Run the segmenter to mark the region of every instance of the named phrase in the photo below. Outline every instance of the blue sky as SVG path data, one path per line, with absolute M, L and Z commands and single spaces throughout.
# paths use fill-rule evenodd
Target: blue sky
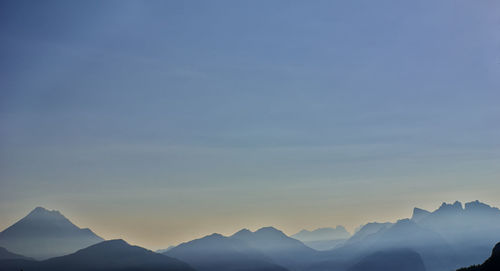
M 342 224 L 350 228 L 371 220 L 391 220 L 408 215 L 415 204 L 432 209 L 442 201 L 479 199 L 499 207 L 500 121 L 500 6 L 498 1 L 459 1 L 452 1 L 220 1 L 86 1 L 81 3 L 62 1 L 2 1 L 0 11 L 0 210 L 2 229 L 38 205 L 60 210 L 82 226 L 91 227 L 106 238 L 122 237 L 142 245 L 157 248 L 216 231 L 226 233 L 242 228 L 274 225 L 290 233 L 300 229 Z

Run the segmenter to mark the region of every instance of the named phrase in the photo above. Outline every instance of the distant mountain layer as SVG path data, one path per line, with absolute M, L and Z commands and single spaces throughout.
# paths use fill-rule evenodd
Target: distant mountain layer
M 2 247 L 0 247 L 0 260 L 13 259 L 24 259 L 31 260 L 31 258 L 26 257 L 22 255 L 13 253 Z
M 199 271 L 315 271 L 334 270 L 341 271 L 374 270 L 396 271 L 403 270 L 422 270 L 423 265 L 427 271 L 455 270 L 461 267 L 481 263 L 490 255 L 491 249 L 500 237 L 500 210 L 475 200 L 464 205 L 458 201 L 452 204 L 443 203 L 436 211 L 431 211 L 415 208 L 411 219 L 402 219 L 394 223 L 369 223 L 357 230 L 355 234 L 346 240 L 333 244 L 321 243 L 321 245 L 332 245 L 333 249 L 320 251 L 307 246 L 299 240 L 287 236 L 283 232 L 272 227 L 264 227 L 254 232 L 244 229 L 230 236 L 215 234 L 187 242 L 162 253 L 165 258 L 158 258 L 158 254 L 135 246 L 133 252 L 129 245 L 122 241 L 104 242 L 69 255 L 39 262 L 20 259 L 0 260 L 1 270 L 68 270 L 100 270 L 154 270 L 161 265 L 162 270 L 176 270 L 166 268 L 189 268 L 185 265 L 172 265 L 173 257 L 183 261 Z M 94 242 L 101 239 L 89 230 L 79 229 L 57 211 L 48 211 L 42 208 L 36 208 L 33 212 L 0 234 L 0 242 L 7 250 L 0 250 L 0 259 L 5 254 L 7 258 L 37 255 L 38 258 L 71 250 L 77 250 L 87 242 Z M 480 266 L 474 266 L 467 269 L 472 271 L 483 270 L 498 270 L 487 266 L 496 266 L 500 249 L 497 244 L 490 259 Z M 328 242 L 333 240 L 320 240 L 311 242 Z M 159 266 L 153 265 L 157 261 L 161 262 Z M 301 232 L 308 235 L 314 232 Z
M 50 211 L 41 207 L 37 207 L 25 217 L 0 233 L 0 246 L 4 247 L 13 253 L 17 253 L 38 259 L 46 259 L 52 257 L 65 255 L 74 252 L 78 250 L 103 241 L 103 239 L 95 234 L 90 229 L 80 229 L 72 223 L 58 211 Z
M 477 265 L 465 268 L 462 268 L 456 271 L 499 271 L 500 269 L 500 243 L 497 243 L 494 248 L 491 255 L 483 264 L 479 265 Z
M 500 210 L 478 201 L 468 202 L 463 207 L 461 203 L 457 201 L 452 204 L 443 203 L 437 210 L 430 212 L 421 209 L 415 208 L 413 215 L 411 220 L 423 227 L 438 233 L 453 249 L 456 255 L 454 261 L 459 265 L 452 268 L 455 269 L 460 266 L 465 266 L 480 262 L 489 256 L 491 249 L 498 240 L 500 233 Z
M 199 271 L 228 271 L 232 270 L 251 271 L 263 270 L 270 271 L 285 271 L 286 269 L 276 264 L 267 256 L 240 240 L 223 236 L 219 234 L 213 234 L 203 238 L 184 243 L 164 253 L 166 255 L 185 261 Z
M 322 241 L 331 240 L 346 239 L 350 237 L 349 232 L 342 226 L 338 226 L 335 228 L 319 228 L 315 230 L 311 231 L 305 230 L 305 229 L 291 236 L 291 237 L 303 242 Z
M 222 270 L 303 270 L 306 266 L 308 261 L 314 260 L 314 256 L 317 252 L 295 239 L 286 236 L 283 232 L 271 227 L 265 227 L 254 232 L 244 229 L 229 237 L 216 234 L 182 244 L 166 252 L 165 254 L 185 261 L 201 271 Z
M 309 247 L 319 251 L 324 251 L 329 250 L 340 247 L 341 246 L 348 240 L 346 239 L 336 239 L 334 240 L 327 240 L 309 241 L 305 241 L 304 244 Z
M 428 271 L 454 270 L 460 267 L 478 263 L 487 258 L 492 247 L 500 236 L 500 210 L 478 201 L 467 202 L 464 207 L 459 201 L 452 204 L 443 203 L 437 210 L 432 212 L 416 208 L 411 219 L 403 219 L 395 223 L 369 223 L 360 228 L 357 232 L 342 245 L 331 250 L 323 252 L 319 258 L 308 270 L 344 270 L 359 259 L 380 251 L 406 249 L 414 251 L 420 255 Z
M 26 260 L 4 260 L 0 261 L 0 271 L 15 271 L 24 270 L 29 271 L 33 270 L 40 271 L 65 271 L 69 270 L 74 271 L 140 271 L 195 271 L 190 266 L 176 259 L 135 246 L 131 246 L 122 240 L 112 240 L 110 241 L 105 241 L 81 250 L 69 255 L 50 259 L 38 262 Z
M 424 271 L 426 270 L 422 259 L 419 254 L 414 251 L 406 249 L 401 249 L 399 250 L 392 250 L 382 251 L 376 252 L 365 257 L 357 263 L 348 269 L 348 271 L 403 271 Z
M 308 247 L 298 240 L 289 237 L 283 233 L 283 232 L 272 227 L 265 227 L 253 232 L 246 229 L 240 231 L 231 236 L 230 238 L 243 241 L 251 247 L 260 251 L 271 258 L 274 262 L 291 270 L 302 270 L 307 267 L 310 261 L 314 261 L 317 251 Z

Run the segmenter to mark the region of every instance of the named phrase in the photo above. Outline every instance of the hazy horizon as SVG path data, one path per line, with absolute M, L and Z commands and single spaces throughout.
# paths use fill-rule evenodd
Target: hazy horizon
M 216 232 L 227 235 L 245 227 L 252 230 L 271 225 L 290 235 L 300 230 L 342 225 L 352 232 L 358 225 L 374 221 L 385 222 L 411 216 L 413 206 L 433 211 L 443 202 L 478 200 L 500 208 L 500 105 L 500 1 L 406 1 L 333 2 L 263 1 L 242 2 L 126 1 L 1 1 L 0 8 L 0 229 L 4 229 L 38 206 L 59 210 L 79 227 L 88 227 L 105 239 L 119 238 L 154 250 Z

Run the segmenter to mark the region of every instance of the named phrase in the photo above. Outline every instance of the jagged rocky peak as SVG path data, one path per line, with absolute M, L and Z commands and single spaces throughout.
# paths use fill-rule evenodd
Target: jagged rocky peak
M 458 201 L 456 201 L 452 204 L 449 204 L 445 202 L 443 202 L 436 212 L 452 212 L 461 211 L 463 210 L 462 203 Z
M 476 200 L 477 201 L 473 201 L 466 203 L 465 204 L 465 210 L 468 211 L 476 211 L 478 210 L 483 211 L 487 211 L 500 212 L 500 211 L 498 208 L 492 207 L 489 205 Z

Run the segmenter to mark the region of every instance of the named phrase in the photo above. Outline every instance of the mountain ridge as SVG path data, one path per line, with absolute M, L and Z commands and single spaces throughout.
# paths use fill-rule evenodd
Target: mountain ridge
M 111 271 L 127 271 L 131 270 L 138 271 L 195 271 L 189 265 L 176 259 L 160 254 L 155 253 L 151 251 L 137 246 L 133 246 L 121 239 L 104 241 L 82 249 L 74 253 L 41 261 L 13 260 L 0 261 L 0 271 L 21 270 L 54 271 L 72 270 L 73 271 L 100 271 L 104 270 Z

